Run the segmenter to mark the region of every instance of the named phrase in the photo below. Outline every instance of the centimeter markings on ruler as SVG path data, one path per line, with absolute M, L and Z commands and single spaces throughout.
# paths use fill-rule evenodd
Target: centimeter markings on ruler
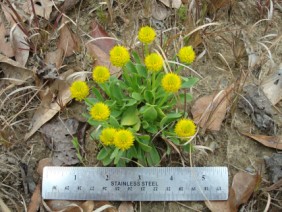
M 228 171 L 227 167 L 123 167 L 121 168 L 117 167 L 45 167 L 43 171 L 42 193 L 43 199 L 91 200 L 133 201 L 189 201 L 212 200 L 226 200 L 228 197 Z

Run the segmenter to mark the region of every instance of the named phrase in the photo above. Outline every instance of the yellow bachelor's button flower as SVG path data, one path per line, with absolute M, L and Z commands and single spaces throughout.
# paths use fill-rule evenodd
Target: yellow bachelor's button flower
M 73 82 L 70 88 L 71 96 L 73 98 L 78 101 L 81 101 L 85 99 L 89 94 L 89 88 L 87 84 L 85 83 L 87 82 L 81 81 L 77 81 Z
M 155 53 L 153 53 L 151 54 L 147 56 L 146 55 L 145 61 L 145 65 L 149 71 L 156 72 L 160 71 L 163 67 L 163 59 L 160 54 Z
M 163 89 L 167 92 L 176 92 L 180 89 L 181 85 L 181 79 L 177 74 L 171 73 L 167 73 L 169 74 L 166 74 L 163 78 L 161 82 Z
M 192 120 L 188 119 L 182 119 L 177 122 L 177 123 L 174 130 L 177 136 L 181 138 L 185 138 L 190 137 L 194 135 L 195 135 L 196 131 L 196 126 L 194 122 Z
M 101 102 L 97 102 L 99 103 L 94 104 L 90 110 L 90 114 L 93 119 L 93 120 L 100 121 L 104 121 L 108 119 L 110 115 L 110 111 L 109 107 L 105 104 Z
M 154 41 L 155 37 L 156 37 L 156 33 L 154 29 L 148 26 L 146 26 L 141 28 L 140 29 L 138 34 L 138 38 L 142 43 L 147 44 L 149 44 Z
M 110 52 L 110 61 L 114 66 L 119 67 L 123 67 L 130 59 L 130 55 L 127 49 L 123 46 L 116 46 L 112 48 Z
M 109 127 L 108 128 L 104 128 L 101 133 L 99 137 L 100 141 L 106 146 L 113 145 L 114 143 L 114 138 L 117 131 L 116 130 L 116 129 Z
M 133 145 L 134 141 L 134 137 L 131 131 L 127 130 L 118 130 L 115 135 L 114 141 L 114 145 L 119 149 L 124 150 L 122 151 L 127 150 Z
M 180 61 L 180 62 L 190 64 L 195 60 L 195 53 L 192 47 L 193 46 L 187 46 L 182 48 L 181 48 L 178 53 L 178 57 Z
M 110 74 L 109 69 L 103 66 L 97 66 L 93 69 L 92 76 L 94 81 L 99 84 L 108 81 L 108 80 L 110 76 Z

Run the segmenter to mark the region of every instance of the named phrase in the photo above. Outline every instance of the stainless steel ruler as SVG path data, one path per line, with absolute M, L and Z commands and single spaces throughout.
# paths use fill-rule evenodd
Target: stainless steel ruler
M 188 201 L 211 200 L 226 200 L 228 197 L 228 172 L 227 167 L 141 167 L 125 167 L 121 168 L 109 167 L 45 167 L 43 171 L 42 194 L 44 199 L 88 200 L 101 200 L 124 201 Z

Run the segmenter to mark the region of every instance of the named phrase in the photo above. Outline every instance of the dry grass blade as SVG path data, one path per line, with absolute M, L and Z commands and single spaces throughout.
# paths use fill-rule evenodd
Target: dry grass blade
M 3 212 L 11 212 L 11 211 L 8 207 L 4 202 L 1 197 L 0 200 L 0 210 Z
M 272 185 L 268 187 L 263 189 L 264 191 L 269 192 L 273 190 L 278 189 L 281 187 L 282 187 L 282 179 L 279 180 L 275 183 Z

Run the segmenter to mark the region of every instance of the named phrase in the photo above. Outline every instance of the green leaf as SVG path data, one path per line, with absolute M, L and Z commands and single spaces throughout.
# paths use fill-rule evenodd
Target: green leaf
M 111 115 L 109 119 L 109 122 L 111 126 L 115 128 L 119 128 L 120 126 L 116 118 Z
M 139 139 L 144 143 L 147 144 L 149 144 L 150 140 L 150 136 L 148 135 L 141 135 L 136 138 Z
M 192 152 L 193 152 L 194 148 L 192 144 L 190 143 L 189 143 L 183 147 L 183 149 L 184 151 L 189 153 Z
M 72 143 L 77 152 L 79 152 L 79 145 L 77 137 L 75 137 L 72 139 Z
M 136 63 L 142 64 L 140 63 L 142 63 L 139 56 L 137 52 L 134 51 L 133 53 L 132 51 L 132 55 Z
M 142 140 L 136 139 L 137 143 L 139 144 L 140 148 L 146 152 L 150 152 L 152 148 L 153 147 L 151 147 L 148 145 L 142 142 Z
M 150 126 L 148 122 L 144 120 L 142 122 L 142 126 L 145 130 L 146 129 Z
M 138 163 L 144 166 L 147 166 L 146 157 L 145 159 L 145 154 L 141 147 L 138 147 L 137 153 L 139 153 L 137 155 Z
M 140 76 L 146 79 L 148 74 L 147 75 L 147 70 L 145 66 L 140 64 L 136 64 L 136 68 L 139 75 Z
M 93 87 L 92 86 L 92 91 L 95 95 L 98 101 L 103 102 L 104 100 L 104 99 L 100 92 L 97 88 Z
M 135 146 L 132 146 L 129 150 L 128 149 L 126 154 L 128 159 L 131 160 L 133 158 L 137 158 L 137 154 L 138 154 L 136 149 Z
M 147 131 L 148 132 L 152 134 L 156 134 L 158 131 L 158 127 L 156 125 L 152 125 L 152 124 L 146 129 Z
M 137 100 L 133 99 L 127 99 L 127 103 L 123 106 L 127 106 L 127 107 L 135 105 L 137 102 Z
M 116 165 L 116 167 L 126 167 L 126 160 L 122 159 L 121 161 L 120 159 Z
M 149 166 L 157 166 L 160 162 L 161 159 L 157 150 L 153 144 L 152 149 L 147 155 L 148 155 L 147 159 Z
M 189 93 L 186 93 L 186 102 L 189 102 L 193 100 L 193 96 Z M 180 99 L 183 104 L 185 101 L 185 93 L 181 93 L 179 96 L 180 96 Z
M 110 158 L 108 154 L 108 156 L 102 160 L 103 166 L 106 166 L 110 164 L 110 163 L 114 160 Z
M 119 102 L 120 100 L 121 102 L 124 97 L 119 86 L 117 84 L 113 82 L 113 83 L 110 84 L 110 92 L 111 98 L 112 98 Z
M 162 119 L 160 123 L 160 127 L 163 128 L 165 124 L 169 123 L 181 117 L 183 115 L 180 113 L 171 113 L 169 114 Z
M 158 116 L 162 118 L 166 116 L 164 112 L 163 112 L 161 108 L 157 107 L 155 107 L 156 110 L 158 114 Z
M 153 102 L 154 98 L 154 96 L 152 92 L 147 90 L 147 91 L 144 92 L 144 99 L 147 100 L 145 101 L 149 103 Z
M 135 125 L 138 121 L 139 119 L 138 115 L 138 111 L 136 107 L 137 106 L 132 106 L 128 108 L 124 111 L 124 112 L 121 119 L 121 125 L 124 126 L 131 126 Z
M 94 120 L 90 117 L 87 121 L 91 126 L 97 127 L 102 124 L 101 123 L 101 122 L 96 121 Z
M 170 139 L 174 144 L 179 145 L 180 143 L 179 139 L 175 137 L 170 137 Z
M 122 111 L 120 110 L 111 110 L 111 116 L 115 117 L 115 118 L 119 117 L 122 113 Z
M 184 77 L 182 77 L 182 79 L 184 82 L 182 83 L 181 88 L 190 88 L 194 85 L 199 81 L 199 79 L 195 77 L 188 78 Z
M 91 107 L 98 102 L 99 102 L 99 100 L 95 98 L 86 98 L 85 101 L 86 105 L 90 107 Z
M 124 151 L 120 150 L 116 156 L 114 160 L 114 164 L 117 164 L 120 160 L 120 158 L 126 153 Z
M 140 130 L 141 124 L 141 120 L 139 119 L 135 125 L 134 124 L 132 128 L 137 132 Z
M 132 61 L 130 61 L 126 64 L 126 68 L 129 72 L 136 73 L 137 73 L 137 71 L 134 64 L 133 65 Z
M 114 159 L 118 154 L 120 150 L 121 149 L 115 148 L 111 155 L 110 156 L 111 159 Z
M 98 161 L 99 160 L 103 160 L 104 159 L 109 155 L 110 151 L 108 149 L 107 151 L 107 147 L 106 149 L 105 147 L 101 149 L 97 156 Z
M 136 93 L 138 92 L 133 92 L 131 95 L 132 98 L 138 101 L 141 101 L 143 99 L 141 95 L 142 94 Z
M 143 116 L 144 120 L 149 121 L 147 122 L 152 122 L 157 119 L 158 114 L 156 110 L 153 106 L 149 106 L 146 110 L 145 112 L 144 110 Z

